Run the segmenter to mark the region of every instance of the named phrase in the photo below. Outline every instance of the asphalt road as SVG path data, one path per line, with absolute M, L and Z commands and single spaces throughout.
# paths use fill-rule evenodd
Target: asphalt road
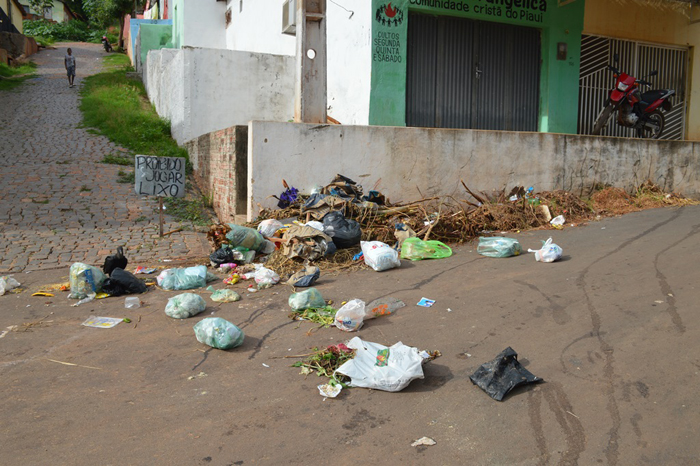
M 31 297 L 29 292 L 0 297 L 0 329 L 40 320 L 51 321 L 24 332 L 10 332 L 0 339 L 0 360 L 2 464 L 14 465 L 186 465 L 315 464 L 624 465 L 696 465 L 699 457 L 697 385 L 700 373 L 697 260 L 700 243 L 700 207 L 650 210 L 560 231 L 533 231 L 515 235 L 526 249 L 551 236 L 564 249 L 564 261 L 552 264 L 537 263 L 531 255 L 498 260 L 477 255 L 473 244 L 456 248 L 452 258 L 403 264 L 401 268 L 381 273 L 370 271 L 322 277 L 317 286 L 325 298 L 337 301 L 395 296 L 408 304 L 396 314 L 369 322 L 355 335 L 331 328 L 310 332 L 314 324 L 289 321 L 287 301 L 290 289 L 282 284 L 255 294 L 244 293 L 242 302 L 220 305 L 210 302 L 205 314 L 178 322 L 162 312 L 167 298 L 175 292 L 153 291 L 142 296 L 144 307 L 125 311 L 122 298 L 112 298 L 72 308 L 64 293 L 52 298 Z M 307 353 L 310 348 L 343 342 L 353 336 L 388 345 L 398 341 L 424 349 L 439 349 L 444 356 L 424 366 L 425 376 L 397 394 L 358 388 L 344 390 L 337 399 L 322 399 L 316 388 L 321 378 L 301 375 L 286 356 Z M 469 374 L 508 346 L 518 351 L 521 363 L 546 382 L 517 389 L 502 402 L 494 401 L 469 381 Z M 243 346 L 230 351 L 211 350 L 195 340 L 191 325 L 213 313 L 242 327 L 247 335 Z M 68 276 L 66 269 L 17 275 L 30 290 Z M 134 322 L 109 329 L 84 328 L 79 324 L 90 315 L 130 317 Z M 437 441 L 433 447 L 410 447 L 411 442 L 425 435 Z M 415 306 L 421 296 L 437 300 L 432 308 Z

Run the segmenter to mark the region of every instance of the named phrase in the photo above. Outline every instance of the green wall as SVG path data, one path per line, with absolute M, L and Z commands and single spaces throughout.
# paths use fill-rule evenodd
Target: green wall
M 409 11 L 437 15 L 443 15 L 498 22 L 537 28 L 541 30 L 542 61 L 540 83 L 540 105 L 539 132 L 577 133 L 578 96 L 581 34 L 584 15 L 584 0 L 390 0 L 373 0 L 372 37 L 372 66 L 370 112 L 370 125 L 405 126 L 407 36 Z M 567 43 L 567 60 L 556 60 L 558 42 Z
M 158 50 L 164 48 L 173 48 L 172 39 L 172 35 L 173 27 L 168 24 L 146 24 L 142 23 L 139 28 L 140 42 L 140 48 L 141 62 L 145 68 L 147 61 L 147 53 L 151 50 Z

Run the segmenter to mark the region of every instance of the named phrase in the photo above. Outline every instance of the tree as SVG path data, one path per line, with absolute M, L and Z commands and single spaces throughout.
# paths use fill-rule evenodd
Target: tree
M 45 18 L 46 10 L 53 7 L 53 0 L 29 0 L 29 3 L 32 10 L 43 17 Z
M 125 16 L 131 12 L 134 8 L 143 3 L 143 0 L 82 0 L 83 9 L 92 23 L 99 26 L 104 27 L 108 26 L 118 19 L 120 25 L 119 42 L 119 46 L 123 48 L 124 44 L 124 28 Z

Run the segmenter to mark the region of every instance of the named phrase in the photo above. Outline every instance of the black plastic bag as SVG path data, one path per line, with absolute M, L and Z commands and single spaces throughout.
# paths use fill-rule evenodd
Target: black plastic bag
M 313 285 L 320 276 L 320 268 L 313 266 L 306 266 L 305 268 L 294 274 L 288 279 L 287 283 L 293 286 L 298 287 L 308 287 Z
M 522 366 L 517 359 L 517 353 L 510 347 L 508 347 L 493 360 L 483 364 L 470 376 L 470 380 L 478 386 L 494 399 L 498 401 L 502 401 L 506 394 L 519 385 L 540 382 L 542 379 L 534 375 Z
M 360 243 L 361 237 L 361 228 L 358 222 L 346 219 L 341 212 L 336 211 L 329 213 L 323 217 L 324 231 L 328 236 L 332 237 L 334 242 L 338 249 L 343 249 L 352 247 Z
M 120 296 L 126 294 L 139 294 L 147 291 L 147 287 L 143 281 L 139 279 L 129 272 L 119 268 L 115 268 L 112 272 L 110 277 L 106 279 L 102 286 L 102 291 L 112 296 Z
M 211 263 L 217 267 L 221 265 L 221 264 L 234 262 L 234 254 L 233 249 L 223 247 L 211 253 L 210 258 Z

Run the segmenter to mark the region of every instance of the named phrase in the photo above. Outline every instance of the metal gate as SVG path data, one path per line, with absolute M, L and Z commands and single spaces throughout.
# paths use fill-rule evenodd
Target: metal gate
M 648 79 L 653 83 L 652 89 L 674 89 L 677 94 L 670 98 L 674 108 L 669 112 L 665 112 L 665 128 L 661 139 L 684 140 L 685 131 L 687 66 L 688 60 L 688 48 L 666 46 L 588 35 L 582 35 L 582 42 L 580 76 L 578 128 L 578 134 L 591 134 L 595 120 L 602 108 L 614 83 L 613 73 L 605 68 L 607 64 L 612 64 L 614 53 L 618 54 L 620 59 L 618 69 L 639 78 L 654 70 L 658 70 L 658 75 Z M 634 137 L 635 133 L 633 129 L 620 126 L 612 118 L 601 134 L 609 136 Z
M 408 27 L 406 108 L 406 122 L 408 126 L 528 131 L 537 131 L 539 111 L 540 33 L 538 29 L 448 17 L 439 17 L 410 13 Z

